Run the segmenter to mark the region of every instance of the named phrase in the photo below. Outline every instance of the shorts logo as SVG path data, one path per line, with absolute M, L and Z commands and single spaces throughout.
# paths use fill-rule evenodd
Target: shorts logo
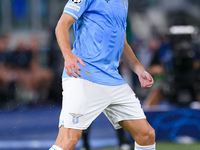
M 73 116 L 72 122 L 75 124 L 79 123 L 78 122 L 79 117 L 84 116 L 81 114 L 69 113 L 72 117 Z
M 72 0 L 72 2 L 76 4 L 80 4 L 83 0 Z
M 80 8 L 80 7 L 72 3 L 67 3 L 66 7 L 70 8 L 78 12 L 79 12 Z

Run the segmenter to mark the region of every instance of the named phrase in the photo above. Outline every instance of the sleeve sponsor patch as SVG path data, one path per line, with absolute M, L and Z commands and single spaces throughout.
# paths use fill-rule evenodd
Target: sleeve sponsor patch
M 67 3 L 66 7 L 70 8 L 78 12 L 79 12 L 80 8 L 80 7 L 76 5 L 71 3 Z

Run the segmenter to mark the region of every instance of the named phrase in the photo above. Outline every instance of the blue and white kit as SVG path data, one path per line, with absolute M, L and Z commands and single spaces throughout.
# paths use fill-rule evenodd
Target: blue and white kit
M 123 50 L 125 33 L 126 27 L 126 22 L 128 7 L 128 0 L 69 0 L 64 9 L 63 13 L 67 13 L 76 19 L 76 21 L 73 26 L 74 26 L 75 40 L 73 48 L 73 53 L 84 61 L 87 67 L 84 67 L 79 64 L 82 70 L 81 72 L 82 78 L 99 84 L 108 85 L 121 85 L 126 83 L 118 72 L 119 61 L 121 54 Z M 63 78 L 69 77 L 64 69 L 63 74 Z
M 135 94 L 118 72 L 119 60 L 123 51 L 125 34 L 128 3 L 128 0 L 69 0 L 64 9 L 64 12 L 70 15 L 77 20 L 74 24 L 75 40 L 73 48 L 73 54 L 81 58 L 87 66 L 85 68 L 79 64 L 82 70 L 81 73 L 82 77 L 78 79 L 67 75 L 65 69 L 63 72 L 62 87 L 63 85 L 63 99 L 62 108 L 60 116 L 59 127 L 63 126 L 67 128 L 79 129 L 82 130 L 87 129 L 94 119 L 103 111 L 114 127 L 116 129 L 120 128 L 119 122 L 123 120 L 140 119 L 146 118 L 140 104 L 140 102 Z

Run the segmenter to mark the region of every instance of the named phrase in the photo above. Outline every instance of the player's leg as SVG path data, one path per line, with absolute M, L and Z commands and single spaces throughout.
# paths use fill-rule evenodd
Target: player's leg
M 106 89 L 103 88 L 105 87 L 98 84 L 93 83 L 86 80 L 73 78 L 65 78 L 67 79 L 63 79 L 63 97 L 62 108 L 59 121 L 59 133 L 56 141 L 55 144 L 50 150 L 72 150 L 75 146 L 80 138 L 83 130 L 87 129 L 96 117 L 107 107 L 108 103 L 107 94 L 105 94 L 106 90 Z
M 154 129 L 150 126 L 146 119 L 140 119 L 138 120 L 126 120 L 119 122 L 119 123 L 123 128 L 129 132 L 134 139 L 136 143 L 135 146 L 135 150 L 141 149 L 140 150 L 148 148 L 150 150 L 155 150 L 155 133 Z
M 59 129 L 58 137 L 57 138 L 55 144 L 50 150 L 73 150 L 78 142 L 81 136 L 82 132 L 82 130 L 72 129 L 66 128 L 65 129 L 62 125 Z
M 149 124 L 146 120 L 146 117 L 144 113 L 139 100 L 135 94 L 130 87 L 126 84 L 124 85 L 112 87 L 111 91 L 113 99 L 112 103 L 104 110 L 105 115 L 106 115 L 113 125 L 115 129 L 120 129 L 118 128 L 122 127 L 130 133 L 135 140 L 137 142 L 135 143 L 136 147 L 135 150 L 141 150 L 146 149 L 151 150 L 155 150 L 155 135 L 154 130 Z

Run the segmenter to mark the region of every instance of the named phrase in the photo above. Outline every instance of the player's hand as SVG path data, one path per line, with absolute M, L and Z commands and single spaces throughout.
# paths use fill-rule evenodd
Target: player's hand
M 139 75 L 139 80 L 142 88 L 149 88 L 153 85 L 154 81 L 152 77 L 148 72 L 144 71 Z
M 81 76 L 82 75 L 78 72 L 81 71 L 81 67 L 78 65 L 78 61 L 82 66 L 86 66 L 84 62 L 83 63 L 82 59 L 76 56 L 72 53 L 69 53 L 71 54 L 67 54 L 69 55 L 65 57 L 65 65 L 64 63 L 66 72 L 70 77 L 74 76 L 73 77 L 77 78 L 77 74 L 80 78 Z

